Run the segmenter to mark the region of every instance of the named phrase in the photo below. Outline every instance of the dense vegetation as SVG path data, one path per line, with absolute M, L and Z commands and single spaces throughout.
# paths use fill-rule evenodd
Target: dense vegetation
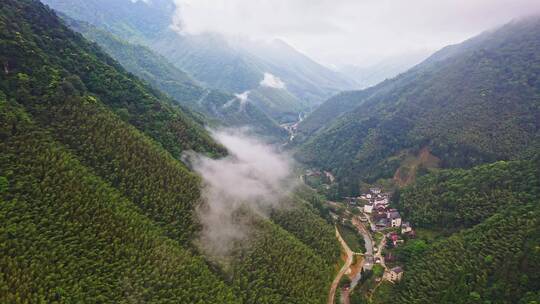
M 35 113 L 35 117 L 52 131 L 54 137 L 68 147 L 79 156 L 80 160 L 113 186 L 121 191 L 136 204 L 152 219 L 167 226 L 167 231 L 178 240 L 184 240 L 195 231 L 192 218 L 193 205 L 199 199 L 199 183 L 196 177 L 178 162 L 130 127 L 119 120 L 90 99 L 84 99 L 80 101 L 71 99 L 64 103 L 60 100 L 49 103 L 44 113 Z
M 181 111 L 166 97 L 125 72 L 121 66 L 105 54 L 94 44 L 89 43 L 80 36 L 66 28 L 58 18 L 44 7 L 33 9 L 24 9 L 29 5 L 28 1 L 3 3 L 0 38 L 1 39 L 0 58 L 4 68 L 1 85 L 2 90 L 7 94 L 14 94 L 25 103 L 37 103 L 37 99 L 47 94 L 50 85 L 60 83 L 68 93 L 87 90 L 97 97 L 123 119 L 153 138 L 178 158 L 183 150 L 191 149 L 216 155 L 223 155 L 224 149 L 213 142 L 207 133 L 190 117 Z M 21 21 L 29 19 L 34 22 L 25 23 Z
M 534 202 L 534 206 L 522 207 L 495 215 L 483 223 L 471 229 L 455 235 L 434 245 L 426 252 L 413 258 L 406 267 L 404 279 L 394 290 L 400 303 L 534 303 L 540 299 L 539 289 L 540 253 L 538 246 L 540 239 L 540 228 L 538 202 Z
M 538 245 L 540 241 L 540 178 L 540 164 L 537 157 L 532 161 L 499 162 L 464 170 L 460 169 L 446 170 L 428 175 L 420 179 L 416 185 L 405 188 L 399 198 L 399 205 L 407 209 L 406 216 L 420 226 L 445 230 L 449 233 L 458 230 L 449 237 L 434 241 L 410 240 L 395 252 L 405 269 L 404 280 L 398 284 L 378 290 L 374 299 L 374 303 L 387 303 L 391 298 L 403 303 L 536 303 L 540 298 L 539 290 L 540 252 Z
M 447 167 L 469 167 L 483 163 L 516 158 L 539 141 L 540 117 L 540 49 L 540 18 L 531 18 L 509 24 L 497 30 L 485 33 L 459 45 L 445 48 L 408 72 L 365 91 L 346 93 L 331 100 L 329 106 L 323 107 L 301 124 L 300 131 L 305 130 L 306 134 L 299 134 L 298 139 L 304 142 L 296 155 L 301 161 L 333 172 L 339 180 L 341 193 L 357 193 L 359 181 L 372 182 L 380 178 L 392 177 L 403 160 L 399 156 L 405 150 L 418 151 L 425 147 L 441 160 L 441 165 Z M 329 120 L 324 110 L 339 117 Z
M 337 118 L 355 108 L 358 104 L 360 99 L 369 95 L 370 89 L 368 89 L 361 91 L 350 91 L 342 92 L 332 97 L 316 108 L 316 110 L 309 114 L 304 121 L 298 125 L 298 133 L 295 142 L 302 142 L 307 140 L 312 135 Z M 360 97 L 359 94 L 363 94 Z
M 283 228 L 266 219 L 254 220 L 252 240 L 238 248 L 229 268 L 220 268 L 203 256 L 191 241 L 197 235 L 198 225 L 193 211 L 197 206 L 201 191 L 199 178 L 178 161 L 184 150 L 191 149 L 214 156 L 225 154 L 224 148 L 214 142 L 190 114 L 186 114 L 166 96 L 154 90 L 127 72 L 95 46 L 67 28 L 52 11 L 34 0 L 6 0 L 0 4 L 0 122 L 0 302 L 13 303 L 43 302 L 58 303 L 85 302 L 115 303 L 142 302 L 177 303 L 323 303 L 331 280 L 333 260 L 332 228 L 303 202 L 300 208 L 306 225 L 318 227 L 309 235 L 305 226 L 286 222 L 287 211 L 275 216 Z
M 457 169 L 442 170 L 425 176 L 419 179 L 416 184 L 406 188 L 400 193 L 399 210 L 403 212 L 405 217 L 416 226 L 439 229 L 454 229 L 470 227 L 479 223 L 496 213 L 505 209 L 520 207 L 524 202 L 533 201 L 540 199 L 540 174 L 538 165 L 531 161 L 513 161 L 507 162 L 501 161 L 495 163 L 479 166 L 469 170 Z
M 236 255 L 232 273 L 233 277 L 233 285 L 237 290 L 242 300 L 247 303 L 326 303 L 327 294 L 333 274 L 333 267 L 311 249 L 290 234 L 286 233 L 283 229 L 269 222 L 256 222 L 253 237 L 256 241 L 246 250 L 242 250 Z
M 34 0 L 2 0 L 0 10 L 0 303 L 62 303 L 85 302 L 112 303 L 152 302 L 171 303 L 325 303 L 339 249 L 322 197 L 303 187 L 282 203 L 287 207 L 274 211 L 268 220 L 249 213 L 249 242 L 235 244 L 232 255 L 223 261 L 206 258 L 192 242 L 199 230 L 194 211 L 200 198 L 200 179 L 178 160 L 188 148 L 217 158 L 227 152 L 202 129 L 200 117 L 129 73 L 94 44 L 68 29 L 51 10 Z M 532 19 L 485 34 L 462 45 L 443 50 L 408 75 L 367 91 L 346 93 L 334 99 L 337 121 L 329 126 L 312 125 L 308 135 L 317 134 L 306 142 L 329 161 L 319 166 L 336 165 L 350 180 L 339 179 L 344 191 L 355 191 L 359 180 L 390 176 L 401 161 L 397 154 L 427 147 L 448 167 L 467 166 L 520 154 L 530 160 L 501 161 L 467 170 L 455 169 L 429 173 L 412 186 L 402 190 L 395 203 L 415 227 L 443 230 L 452 236 L 431 241 L 412 240 L 394 252 L 406 270 L 403 281 L 397 285 L 383 284 L 374 297 L 374 302 L 425 303 L 533 303 L 540 298 L 540 220 L 540 165 L 534 143 L 538 139 L 538 38 L 540 20 Z M 206 93 L 203 114 L 219 104 L 221 114 L 234 120 L 242 103 L 230 107 L 226 94 L 201 88 L 197 83 L 146 48 L 123 42 L 104 32 L 93 32 L 126 68 L 179 101 L 192 103 Z M 143 13 L 147 3 L 126 1 L 140 9 L 109 24 L 117 12 L 106 10 L 96 18 L 109 30 L 134 40 L 155 39 L 165 23 L 152 25 Z M 106 1 L 68 2 L 82 14 L 109 7 Z M 243 107 L 250 119 L 261 119 L 259 110 L 275 103 L 262 101 L 261 108 Z M 110 2 L 119 12 L 124 10 L 120 0 Z M 147 13 L 154 18 L 164 13 L 158 9 Z M 318 146 L 321 134 L 332 135 Z M 157 8 L 171 2 L 155 0 Z M 373 273 L 380 276 L 382 267 L 378 266 Z M 348 114 L 349 106 L 360 106 Z M 342 161 L 343 154 L 354 162 Z
M 0 303 L 48 303 L 141 301 L 195 303 L 237 303 L 231 290 L 210 271 L 201 258 L 195 257 L 172 240 L 165 237 L 164 232 L 139 211 L 137 207 L 120 193 L 85 167 L 45 131 L 40 131 L 23 109 L 15 103 L 6 101 L 4 95 L 0 92 L 0 138 L 0 174 L 6 183 L 0 192 L 0 249 Z
M 307 202 L 302 199 L 297 197 L 296 202 L 292 201 L 285 203 L 288 205 L 281 209 L 275 210 L 272 216 L 272 220 L 289 232 L 305 244 L 312 249 L 330 265 L 334 263 L 339 257 L 339 250 L 340 246 L 335 236 L 334 228 L 321 218 L 320 213 Z
M 340 233 L 344 240 L 353 252 L 361 253 L 365 252 L 365 243 L 363 237 L 358 232 L 356 228 L 349 222 L 342 224 L 338 224 L 337 227 Z
M 249 100 L 257 107 L 274 119 L 280 123 L 296 122 L 300 113 L 307 110 L 309 106 L 286 90 L 262 86 L 258 86 L 257 89 L 250 91 Z
M 146 47 L 125 41 L 105 30 L 101 30 L 86 22 L 74 20 L 69 17 L 61 14 L 60 16 L 70 28 L 80 33 L 87 39 L 96 43 L 107 52 L 110 56 L 116 60 L 128 71 L 146 81 L 154 87 L 170 95 L 183 104 L 187 102 L 193 102 L 201 97 L 206 90 L 202 87 L 185 72 L 175 67 L 164 58 Z M 227 96 L 224 98 L 229 98 L 232 96 Z
M 270 108 L 261 107 L 257 105 L 259 100 L 267 100 L 268 97 L 250 98 L 256 104 L 248 103 L 241 105 L 234 95 L 206 88 L 199 84 L 184 72 L 153 51 L 146 47 L 124 41 L 108 32 L 97 28 L 87 23 L 73 20 L 65 15 L 63 18 L 71 28 L 81 33 L 88 39 L 95 42 L 122 65 L 125 69 L 146 81 L 154 87 L 166 93 L 182 106 L 196 112 L 200 112 L 206 116 L 206 122 L 212 125 L 237 126 L 250 126 L 254 132 L 262 136 L 266 136 L 272 139 L 283 139 L 286 133 L 273 119 L 284 116 L 271 112 Z M 287 98 L 281 97 L 276 100 L 285 102 Z M 296 114 L 302 109 L 294 108 Z

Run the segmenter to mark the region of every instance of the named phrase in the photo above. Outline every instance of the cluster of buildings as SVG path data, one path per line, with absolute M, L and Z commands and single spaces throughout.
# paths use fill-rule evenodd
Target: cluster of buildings
M 415 237 L 415 232 L 410 223 L 403 220 L 398 210 L 390 207 L 390 195 L 387 193 L 383 193 L 380 188 L 371 188 L 369 192 L 358 197 L 357 199 L 357 203 L 363 201 L 364 205 L 358 208 L 362 208 L 363 214 L 361 217 L 369 217 L 372 231 L 378 231 L 390 228 L 399 228 L 398 232 L 394 230 L 386 234 L 387 240 L 390 240 L 394 247 L 396 247 L 405 241 L 400 236 L 407 235 L 410 237 Z M 401 280 L 403 273 L 403 269 L 399 266 L 386 270 L 382 278 L 389 281 L 394 282 Z M 396 260 L 390 251 L 384 259 L 388 262 Z M 380 263 L 377 259 L 374 263 Z
M 412 227 L 409 222 L 404 222 L 398 210 L 389 207 L 389 193 L 382 193 L 381 188 L 371 188 L 369 193 L 361 195 L 359 199 L 366 202 L 363 207 L 363 212 L 371 217 L 373 220 L 372 230 L 374 231 L 396 227 L 401 228 L 402 234 L 414 233 Z
M 351 207 L 364 211 L 357 216 L 360 221 L 370 225 L 371 231 L 375 232 L 380 231 L 385 233 L 388 246 L 398 247 L 404 241 L 403 236 L 415 237 L 415 232 L 410 223 L 403 220 L 398 210 L 390 206 L 390 194 L 383 192 L 380 188 L 374 187 L 369 189 L 369 192 L 356 197 L 345 197 L 345 202 Z M 371 245 L 372 250 L 368 250 L 364 255 L 365 261 L 363 267 L 366 270 L 371 270 L 375 264 L 381 264 L 385 269 L 383 276 L 377 280 L 383 279 L 394 283 L 402 279 L 403 273 L 403 269 L 399 266 L 391 268 L 387 268 L 385 262 L 395 262 L 396 259 L 391 251 L 387 251 L 383 257 L 379 251 L 383 249 L 378 247 Z M 324 172 L 312 171 L 308 173 L 330 179 L 333 177 Z M 338 215 L 331 213 L 336 221 L 341 219 Z M 344 218 L 340 221 L 345 222 Z

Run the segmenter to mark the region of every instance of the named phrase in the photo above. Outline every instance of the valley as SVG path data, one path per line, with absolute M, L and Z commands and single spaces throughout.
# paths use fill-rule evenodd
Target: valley
M 337 228 L 336 229 L 336 236 L 339 241 L 340 245 L 346 256 L 346 261 L 342 267 L 339 271 L 331 285 L 328 300 L 328 304 L 332 304 L 335 303 L 336 291 L 338 287 L 343 276 L 349 271 L 353 261 L 353 257 L 355 254 L 348 246 L 341 236 Z
M 401 218 L 393 218 L 390 226 L 374 224 L 373 220 L 377 218 L 391 218 L 392 213 L 397 213 L 396 209 L 388 209 L 388 203 L 389 193 L 380 194 L 380 189 L 373 188 L 370 192 L 352 200 L 348 203 L 326 202 L 332 211 L 331 215 L 337 225 L 348 223 L 355 228 L 355 232 L 364 239 L 364 247 L 361 252 L 353 252 L 336 227 L 336 234 L 346 258 L 344 265 L 338 273 L 331 287 L 328 303 L 336 303 L 336 289 L 340 289 L 339 303 L 350 303 L 351 292 L 360 292 L 370 295 L 376 292 L 377 287 L 384 282 L 398 282 L 404 274 L 400 266 L 395 266 L 390 269 L 385 262 L 385 257 L 382 253 L 387 251 L 386 238 L 392 239 L 393 246 L 397 246 L 398 242 L 404 243 L 395 231 L 399 231 L 399 235 L 410 237 L 416 234 L 408 222 L 401 223 Z M 366 282 L 374 271 L 374 267 L 379 269 L 373 283 Z M 353 274 L 353 259 L 361 260 L 356 267 L 360 270 Z M 373 288 L 360 291 L 362 287 L 358 284 L 363 285 L 373 284 Z M 375 242 L 376 237 L 380 238 L 379 242 Z M 378 211 L 373 213 L 373 208 Z M 344 276 L 349 277 L 344 280 Z M 379 192 L 376 194 L 372 191 Z
M 538 236 L 538 209 L 535 201 L 538 196 L 540 173 L 538 163 L 527 163 L 520 169 L 520 163 L 501 163 L 483 166 L 462 173 L 471 174 L 467 191 L 460 192 L 476 204 L 465 208 L 472 208 L 477 211 L 466 211 L 470 214 L 491 209 L 495 214 L 481 224 L 483 231 L 469 223 L 470 229 L 462 228 L 461 232 L 439 220 L 435 226 L 418 220 L 416 213 L 425 213 L 431 210 L 417 206 L 412 209 L 408 204 L 412 202 L 421 202 L 417 197 L 430 200 L 422 191 L 443 192 L 437 195 L 442 198 L 458 192 L 458 189 L 434 189 L 432 185 L 426 185 L 426 177 L 420 179 L 420 184 L 407 187 L 399 193 L 399 203 L 388 193 L 381 192 L 380 188 L 370 188 L 368 192 L 356 197 L 348 197 L 340 201 L 327 201 L 326 205 L 335 224 L 354 227 L 358 236 L 364 239 L 363 253 L 354 253 L 348 246 L 355 240 L 350 239 L 346 240 L 338 233 L 337 237 L 347 258 L 334 281 L 339 292 L 335 296 L 335 303 L 386 303 L 389 295 L 406 297 L 407 293 L 417 290 L 418 271 L 430 265 L 432 259 L 437 256 L 438 262 L 446 265 L 438 271 L 452 271 L 454 265 L 466 264 L 473 271 L 478 267 L 495 267 L 492 272 L 505 271 L 510 260 L 499 260 L 499 264 L 483 264 L 486 259 L 492 260 L 501 251 L 514 249 L 494 247 L 479 249 L 474 237 L 488 237 L 492 241 L 486 234 L 494 233 L 503 239 L 498 242 L 505 242 L 515 231 L 487 227 L 502 219 L 501 225 L 511 225 L 516 220 L 515 216 L 524 210 L 529 210 L 530 222 L 527 227 L 512 226 L 527 235 L 526 243 L 534 242 Z M 440 246 L 447 246 L 460 237 L 464 237 L 462 246 L 476 248 L 469 253 L 468 260 L 463 260 L 458 251 L 444 262 Z M 497 191 L 506 200 L 522 202 L 516 210 L 493 211 L 486 203 L 497 201 L 487 191 Z M 515 246 L 525 246 L 515 258 L 527 260 L 538 258 L 536 252 L 526 245 L 521 245 Z M 362 258 L 360 263 L 362 271 L 351 276 L 353 256 Z M 501 185 L 498 181 L 508 181 L 506 174 L 511 174 L 507 169 L 520 171 L 512 178 L 510 184 Z M 522 275 L 529 275 L 533 264 L 527 263 L 526 268 L 518 268 Z M 489 180 L 482 180 L 488 171 L 492 173 Z M 521 176 L 530 176 L 533 180 L 521 181 Z M 446 286 L 452 286 L 455 282 L 443 281 Z M 435 269 L 423 270 L 426 275 Z M 427 277 L 422 284 L 430 284 Z M 492 186 L 486 187 L 481 184 L 486 183 Z M 431 200 L 431 208 L 436 208 Z M 411 224 L 414 220 L 419 226 Z M 448 182 L 457 181 L 451 178 Z M 334 296 L 332 288 L 330 296 Z
M 407 3 L 415 13 L 395 2 L 370 5 L 374 18 L 365 19 L 365 3 L 344 1 L 307 3 L 276 1 L 269 12 L 268 3 L 167 0 L 1 0 L 0 5 L 0 281 L 0 303 L 108 303 L 355 304 L 540 304 L 540 5 L 530 2 L 530 17 L 506 8 L 509 4 L 434 3 L 428 19 L 418 0 Z M 488 11 L 494 16 L 485 24 L 463 21 L 481 19 Z M 384 22 L 380 15 L 396 14 Z

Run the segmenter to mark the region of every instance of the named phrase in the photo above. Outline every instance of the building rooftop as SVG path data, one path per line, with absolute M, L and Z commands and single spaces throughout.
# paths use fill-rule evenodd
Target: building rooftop
M 395 211 L 390 211 L 392 212 L 388 212 L 388 218 L 393 219 L 400 218 L 400 216 L 399 212 Z

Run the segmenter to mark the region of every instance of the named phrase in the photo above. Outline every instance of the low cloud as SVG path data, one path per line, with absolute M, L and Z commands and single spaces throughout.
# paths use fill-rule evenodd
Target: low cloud
M 274 88 L 279 89 L 285 89 L 285 83 L 278 77 L 270 73 L 264 73 L 264 78 L 260 83 L 261 86 Z
M 241 104 L 245 104 L 248 100 L 250 92 L 251 93 L 249 90 L 239 94 L 235 94 L 235 97 L 239 100 Z
M 203 227 L 200 239 L 200 245 L 206 253 L 215 256 L 226 256 L 235 242 L 244 240 L 248 237 L 249 225 L 246 220 L 237 216 L 240 210 L 246 210 L 250 213 L 254 213 L 260 216 L 267 217 L 272 209 L 277 207 L 282 199 L 288 195 L 294 189 L 296 181 L 293 177 L 291 171 L 292 163 L 289 156 L 279 153 L 273 147 L 245 134 L 245 130 L 235 131 L 229 130 L 213 131 L 212 136 L 229 150 L 229 156 L 221 159 L 213 159 L 197 154 L 187 155 L 188 160 L 194 170 L 202 176 L 204 184 L 202 197 L 204 201 L 197 211 L 200 221 Z
M 224 104 L 223 103 L 222 108 L 228 108 L 236 104 L 237 103 L 239 103 L 238 111 L 242 111 L 245 109 L 245 105 L 249 100 L 249 96 L 251 92 L 250 90 L 249 90 L 242 93 L 235 93 L 233 98 L 228 101 Z
M 406 1 L 384 0 L 201 0 L 175 0 L 177 7 L 174 27 L 185 33 L 196 34 L 207 32 L 216 32 L 231 36 L 246 36 L 261 39 L 279 38 L 315 59 L 326 64 L 357 64 L 368 65 L 386 58 L 414 52 L 431 52 L 449 44 L 458 43 L 483 31 L 502 24 L 521 16 L 540 13 L 540 0 L 414 0 Z

